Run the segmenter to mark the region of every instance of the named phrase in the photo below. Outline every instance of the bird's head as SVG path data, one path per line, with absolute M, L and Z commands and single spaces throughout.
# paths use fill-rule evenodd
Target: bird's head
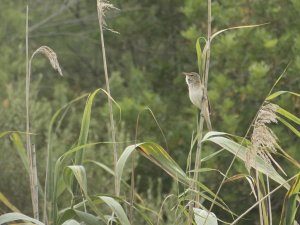
M 188 73 L 184 72 L 183 74 L 186 78 L 186 83 L 189 85 L 200 85 L 201 83 L 200 75 L 195 72 L 190 72 Z

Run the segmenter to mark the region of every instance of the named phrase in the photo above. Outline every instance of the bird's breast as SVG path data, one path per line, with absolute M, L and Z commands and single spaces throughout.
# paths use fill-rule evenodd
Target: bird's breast
M 200 109 L 201 104 L 203 96 L 203 89 L 200 87 L 193 87 L 189 88 L 189 96 L 191 101 L 194 105 Z

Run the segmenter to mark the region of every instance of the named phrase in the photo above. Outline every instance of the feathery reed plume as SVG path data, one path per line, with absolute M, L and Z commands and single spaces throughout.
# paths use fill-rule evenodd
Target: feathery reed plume
M 251 141 L 252 145 L 249 149 L 246 161 L 245 163 L 248 170 L 250 170 L 253 164 L 255 156 L 258 155 L 267 163 L 271 163 L 272 157 L 269 153 L 276 152 L 276 147 L 278 146 L 277 141 L 278 139 L 271 129 L 266 125 L 273 123 L 277 123 L 277 119 L 276 112 L 279 107 L 275 104 L 268 103 L 262 107 L 259 111 L 256 119 L 254 123 L 254 127 L 253 132 L 251 137 Z
M 257 155 L 261 157 L 266 164 L 271 164 L 271 161 L 274 162 L 277 167 L 282 170 L 281 168 L 273 158 L 270 153 L 276 152 L 276 147 L 278 146 L 277 141 L 278 140 L 276 136 L 273 132 L 267 125 L 273 123 L 277 123 L 277 119 L 276 112 L 279 107 L 275 104 L 267 103 L 261 107 L 254 122 L 253 127 L 254 125 L 253 132 L 251 138 L 251 144 L 247 153 L 245 164 L 249 172 L 252 166 L 254 166 L 255 158 Z M 256 175 L 257 195 L 259 203 L 259 207 L 260 223 L 265 224 L 264 222 L 267 217 L 271 219 L 271 205 L 272 204 L 268 204 L 269 216 L 264 209 L 268 201 L 270 203 L 270 197 L 267 202 L 262 202 L 261 203 L 262 195 L 262 191 L 260 187 L 259 174 L 256 170 Z M 268 190 L 269 190 L 269 185 L 267 186 Z M 268 175 L 267 180 L 268 182 Z
M 39 53 L 43 54 L 49 59 L 50 63 L 54 70 L 55 70 L 62 76 L 63 76 L 62 71 L 59 64 L 56 53 L 49 47 L 47 46 L 40 46 L 32 55 L 30 61 L 32 60 L 35 55 Z
M 118 33 L 118 32 L 111 29 L 107 27 L 106 21 L 105 20 L 106 12 L 110 10 L 111 9 L 120 10 L 117 8 L 107 0 L 97 0 L 97 6 L 99 21 L 99 25 L 100 25 L 106 30 L 108 30 L 114 33 Z

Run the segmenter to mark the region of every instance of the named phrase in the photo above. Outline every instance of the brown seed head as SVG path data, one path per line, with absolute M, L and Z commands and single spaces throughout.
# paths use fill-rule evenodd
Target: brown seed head
M 111 29 L 107 28 L 107 25 L 105 20 L 106 12 L 110 10 L 111 9 L 120 10 L 117 8 L 107 0 L 97 0 L 97 6 L 98 12 L 99 24 L 105 29 L 115 33 L 119 33 L 118 32 Z
M 46 46 L 41 46 L 32 54 L 31 59 L 32 61 L 32 59 L 35 55 L 39 53 L 43 54 L 49 59 L 50 63 L 54 70 L 58 71 L 58 72 L 61 76 L 63 75 L 58 61 L 57 59 L 57 55 L 56 54 L 50 47 Z

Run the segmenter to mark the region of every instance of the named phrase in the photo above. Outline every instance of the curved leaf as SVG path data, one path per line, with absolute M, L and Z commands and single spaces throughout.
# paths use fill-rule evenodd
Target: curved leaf
M 299 137 L 300 137 L 300 133 L 297 129 L 284 119 L 280 117 L 277 117 L 277 119 L 281 122 L 287 127 L 295 134 Z
M 72 219 L 76 219 L 77 221 L 81 221 L 89 225 L 96 225 L 103 224 L 105 223 L 95 216 L 89 213 L 81 211 L 74 209 L 67 209 L 60 213 L 58 221 L 58 224 L 64 223 L 64 222 Z
M 1 202 L 8 208 L 14 212 L 20 212 L 18 208 L 11 203 L 7 197 L 6 199 L 6 197 L 1 191 L 0 193 L 0 202 Z
M 295 123 L 300 124 L 300 118 L 299 118 L 291 113 L 280 107 L 277 107 L 279 108 L 275 111 L 278 113 L 287 118 Z
M 135 149 L 136 149 L 137 145 L 133 145 L 126 147 L 126 148 L 122 154 L 121 155 L 117 162 L 116 167 L 116 173 L 118 185 L 120 188 L 121 179 L 125 164 L 127 160 Z
M 87 192 L 87 182 L 85 170 L 83 166 L 79 165 L 75 165 L 71 166 L 67 166 L 64 171 L 63 175 L 64 177 L 64 181 L 66 182 L 68 190 L 71 192 L 72 196 L 75 194 L 71 188 L 72 188 L 73 182 L 73 177 L 74 175 L 80 187 L 89 207 L 104 221 L 105 221 L 105 219 L 103 214 L 96 206 L 88 195 Z
M 26 170 L 28 174 L 30 174 L 29 167 L 29 161 L 26 150 L 21 139 L 19 134 L 17 133 L 12 133 L 11 136 L 11 138 L 15 147 L 22 161 L 23 165 Z
M 108 97 L 110 99 L 119 107 L 120 113 L 121 111 L 121 110 L 119 106 L 109 94 L 104 89 L 100 88 L 98 89 L 97 89 L 88 97 L 84 111 L 82 119 L 80 132 L 78 140 L 77 146 L 82 146 L 86 144 L 87 144 L 87 141 L 89 132 L 91 113 L 92 107 L 96 94 L 101 91 L 105 93 Z M 75 157 L 75 165 L 82 165 L 83 163 L 85 148 L 80 149 L 82 150 L 76 152 Z M 72 192 L 76 194 L 78 186 L 72 184 Z M 72 179 L 71 182 L 73 183 Z
M 21 132 L 14 132 L 11 134 L 11 138 L 19 156 L 20 157 L 24 167 L 29 176 L 30 176 L 29 165 L 29 161 L 26 150 L 24 146 L 21 138 L 19 134 Z M 38 190 L 41 196 L 44 197 L 44 192 L 39 180 L 38 178 L 37 181 L 39 187 Z
M 117 102 L 116 102 L 104 89 L 100 88 L 96 90 L 88 97 L 84 111 L 81 124 L 81 128 L 77 146 L 84 145 L 87 143 L 87 139 L 88 135 L 90 122 L 91 112 L 92 105 L 95 97 L 97 93 L 101 91 L 105 93 L 119 109 L 120 115 L 121 117 L 121 109 Z M 76 165 L 80 165 L 82 164 L 84 148 L 82 150 L 76 153 L 75 158 L 75 163 Z
M 6 213 L 8 214 L 1 215 L 0 218 L 0 224 L 4 224 L 10 222 L 16 221 L 19 220 L 31 222 L 38 225 L 45 225 L 45 224 L 35 219 L 25 215 L 21 213 Z
M 222 33 L 230 30 L 241 29 L 248 28 L 252 28 L 262 26 L 267 24 L 269 23 L 262 23 L 264 24 L 249 25 L 245 25 L 233 27 L 228 27 L 230 28 L 223 29 L 219 31 L 218 31 L 211 36 L 211 40 L 212 40 L 217 36 Z
M 86 94 L 72 100 L 63 106 L 55 112 L 50 121 L 48 129 L 48 138 L 47 143 L 48 141 L 47 150 L 47 161 L 45 187 L 46 195 L 44 201 L 44 210 L 47 214 L 48 221 L 56 221 L 56 215 L 57 213 L 55 212 L 56 206 L 56 200 L 57 196 L 55 194 L 54 196 L 55 190 L 55 186 L 57 183 L 59 184 L 63 183 L 58 180 L 54 181 L 55 177 L 55 174 L 53 170 L 54 166 L 54 159 L 52 147 L 52 135 L 54 124 L 57 120 L 59 116 L 65 112 L 72 104 L 78 101 L 87 96 L 87 94 Z M 63 187 L 63 184 L 58 186 Z M 56 177 L 56 179 L 61 179 L 58 177 Z
M 161 146 L 155 143 L 150 142 L 146 142 L 139 145 L 137 149 L 138 150 L 147 158 L 151 161 L 156 164 L 164 170 L 171 176 L 175 179 L 183 183 L 188 184 L 189 179 L 185 173 L 179 166 L 170 156 Z
M 122 207 L 116 200 L 110 197 L 104 196 L 100 196 L 99 198 L 107 204 L 112 210 L 115 213 L 119 220 L 122 225 L 130 225 L 130 223 L 123 208 Z
M 155 143 L 151 142 L 144 142 L 146 143 L 141 143 L 134 145 L 128 146 L 120 157 L 120 158 L 117 163 L 117 171 L 116 171 L 119 181 L 121 178 L 122 172 L 125 164 L 128 158 L 135 149 L 139 151 L 144 156 L 157 165 L 166 172 L 172 177 L 176 180 L 180 181 L 184 184 L 188 184 L 189 183 L 189 179 L 187 175 L 185 173 L 179 166 L 161 146 Z
M 206 139 L 203 141 L 210 141 L 216 144 L 217 144 L 225 149 L 235 155 L 239 158 L 245 162 L 247 158 L 247 153 L 248 149 L 246 147 L 227 138 L 222 136 L 206 136 Z M 256 155 L 255 159 L 255 163 L 253 163 L 253 167 L 259 171 L 265 174 L 278 183 L 283 185 L 285 188 L 289 189 L 289 185 L 287 184 L 285 179 L 280 176 L 273 167 L 269 164 L 264 162 L 264 161 L 261 157 L 257 156 Z
M 100 89 L 98 89 L 92 93 L 88 98 L 84 111 L 82 119 L 80 132 L 78 142 L 78 146 L 86 144 L 87 142 L 88 135 L 90 123 L 91 111 L 92 106 L 95 95 L 99 92 Z M 76 152 L 75 159 L 75 164 L 78 165 L 82 165 L 83 155 L 85 149 L 84 148 L 80 151 Z
M 270 95 L 265 99 L 268 101 L 269 101 L 276 98 L 277 97 L 284 94 L 290 94 L 295 96 L 300 97 L 300 94 L 298 93 L 287 91 L 279 91 L 277 92 L 276 92 Z
M 0 138 L 1 138 L 13 133 L 24 134 L 28 134 L 26 132 L 16 131 L 5 131 L 0 133 Z M 28 133 L 32 135 L 35 133 Z
M 67 166 L 64 171 L 63 176 L 64 174 L 64 180 L 69 188 L 72 184 L 72 174 L 74 175 L 81 189 L 86 196 L 87 194 L 87 182 L 85 169 L 83 166 L 79 165 L 74 165 L 70 166 Z
M 101 220 L 97 217 L 89 213 L 77 210 L 73 209 L 75 210 L 73 210 L 78 218 L 82 221 L 89 225 L 96 225 L 103 224 L 104 221 Z
M 217 218 L 214 213 L 211 212 L 209 213 L 205 210 L 197 208 L 193 208 L 194 214 L 196 225 L 218 225 L 218 221 Z
M 80 225 L 80 223 L 75 220 L 71 219 L 66 221 L 61 225 Z
M 281 218 L 280 221 L 280 225 L 289 225 L 294 224 L 295 219 L 297 211 L 297 207 L 298 208 L 296 203 L 299 198 L 300 184 L 300 174 L 299 172 L 297 177 L 296 177 L 294 182 L 289 190 L 286 195 L 284 200 L 284 204 L 282 210 Z
M 202 73 L 202 67 L 203 63 L 202 54 L 202 49 L 200 43 L 200 39 L 202 39 L 202 37 L 199 37 L 196 42 L 196 47 L 197 59 L 198 69 L 200 76 Z

